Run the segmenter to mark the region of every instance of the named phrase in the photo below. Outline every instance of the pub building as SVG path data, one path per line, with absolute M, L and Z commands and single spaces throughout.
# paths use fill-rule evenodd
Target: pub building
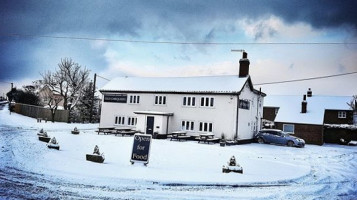
M 239 75 L 208 76 L 188 77 L 119 77 L 112 80 L 99 90 L 103 94 L 101 112 L 100 127 L 116 127 L 131 128 L 146 134 L 153 134 L 166 135 L 179 130 L 187 132 L 187 135 L 196 135 L 204 133 L 214 134 L 214 136 L 220 138 L 224 135 L 224 138 L 228 140 L 237 140 L 241 142 L 248 142 L 252 140 L 255 133 L 261 129 L 263 113 L 263 101 L 266 94 L 258 90 L 254 89 L 249 73 L 249 60 L 245 51 L 239 62 Z

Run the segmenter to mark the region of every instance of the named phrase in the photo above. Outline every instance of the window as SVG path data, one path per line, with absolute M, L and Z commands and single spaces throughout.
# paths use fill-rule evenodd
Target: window
M 195 99 L 197 98 L 193 97 L 183 97 L 183 106 L 189 106 L 194 107 L 195 105 Z
M 166 105 L 166 96 L 155 96 L 155 105 Z
M 213 132 L 213 123 L 205 122 L 200 122 L 199 125 L 199 131 L 202 132 Z
M 293 135 L 294 131 L 294 125 L 292 124 L 283 124 L 283 131 L 287 133 L 292 133 Z
M 250 108 L 250 104 L 249 100 L 239 100 L 239 108 L 244 109 L 245 109 L 249 110 Z
M 137 123 L 137 118 L 135 117 L 128 117 L 128 125 L 131 126 L 135 126 Z
M 214 98 L 212 97 L 201 97 L 200 106 L 203 107 L 214 107 Z
M 344 111 L 339 111 L 338 114 L 338 118 L 346 118 L 346 112 Z
M 121 116 L 116 116 L 115 119 L 115 125 L 124 125 L 125 123 L 125 117 Z
M 140 96 L 136 95 L 130 95 L 129 102 L 131 104 L 139 104 L 140 102 Z
M 181 128 L 182 130 L 186 130 L 193 131 L 194 129 L 194 122 L 192 121 L 182 121 Z

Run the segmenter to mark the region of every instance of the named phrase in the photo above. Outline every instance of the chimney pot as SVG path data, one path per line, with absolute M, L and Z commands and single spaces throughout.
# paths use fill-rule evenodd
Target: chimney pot
M 312 91 L 310 87 L 307 92 L 307 97 L 312 97 Z

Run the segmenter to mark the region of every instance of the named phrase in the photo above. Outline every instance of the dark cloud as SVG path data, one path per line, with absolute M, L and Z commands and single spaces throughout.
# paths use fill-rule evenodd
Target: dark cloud
M 287 22 L 291 23 L 300 22 L 306 22 L 316 28 L 330 28 L 339 27 L 345 25 L 357 28 L 357 12 L 354 10 L 357 6 L 357 1 L 343 1 L 327 0 L 303 1 L 299 0 L 243 1 L 230 0 L 216 1 L 211 0 L 199 1 L 117 1 L 81 0 L 71 1 L 67 0 L 61 1 L 48 1 L 28 0 L 24 1 L 8 0 L 4 0 L 0 2 L 1 19 L 0 23 L 2 27 L 7 27 L 0 30 L 2 34 L 10 33 L 35 34 L 62 33 L 78 33 L 90 35 L 97 35 L 109 33 L 115 33 L 119 35 L 123 35 L 138 36 L 138 31 L 143 28 L 142 23 L 145 21 L 150 21 L 150 18 L 157 18 L 163 23 L 169 23 L 179 28 L 209 24 L 214 20 L 236 20 L 244 17 L 255 18 L 259 18 L 272 14 L 282 18 Z
M 357 24 L 357 13 L 355 9 L 357 8 L 357 1 L 353 0 L 340 1 L 330 0 L 323 0 L 305 1 L 294 0 L 290 1 L 273 1 L 270 7 L 272 12 L 279 17 L 283 18 L 287 22 L 293 23 L 296 22 L 305 22 L 311 25 L 315 28 L 338 28 L 342 26 L 351 26 L 356 32 Z
M 334 28 L 347 27 L 356 33 L 357 23 L 357 12 L 353 9 L 357 8 L 357 1 L 353 0 L 340 1 L 332 0 L 280 0 L 262 1 L 228 0 L 217 1 L 213 0 L 191 1 L 186 0 L 176 1 L 161 0 L 149 1 L 130 0 L 126 1 L 112 0 L 63 0 L 59 1 L 45 0 L 1 0 L 0 5 L 0 47 L 1 51 L 0 58 L 0 66 L 5 72 L 1 73 L 0 78 L 9 77 L 19 77 L 31 74 L 38 74 L 38 70 L 46 67 L 50 63 L 40 61 L 35 52 L 43 51 L 46 46 L 42 43 L 32 42 L 37 38 L 9 37 L 9 34 L 41 35 L 86 37 L 143 39 L 147 33 L 158 40 L 167 40 L 158 31 L 169 27 L 173 29 L 171 32 L 165 33 L 170 39 L 175 38 L 191 41 L 210 41 L 214 40 L 217 32 L 222 31 L 214 27 L 214 23 L 219 24 L 225 23 L 231 32 L 237 29 L 229 23 L 241 19 L 247 18 L 251 20 L 259 19 L 274 15 L 281 18 L 288 23 L 306 22 L 316 29 L 325 28 Z M 47 54 L 48 57 L 52 56 L 57 60 L 62 56 L 78 56 L 80 60 L 91 60 L 95 63 L 90 63 L 86 65 L 104 65 L 105 61 L 100 59 L 97 51 L 90 50 L 82 44 L 75 47 L 68 45 L 67 46 L 57 45 L 52 45 L 53 52 Z M 256 40 L 265 35 L 263 34 L 274 35 L 276 30 L 263 26 L 256 30 Z M 59 40 L 54 42 L 60 44 L 64 42 Z M 69 41 L 65 43 L 77 43 Z

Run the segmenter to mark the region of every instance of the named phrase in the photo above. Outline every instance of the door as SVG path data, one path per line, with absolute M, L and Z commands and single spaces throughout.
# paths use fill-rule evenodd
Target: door
M 146 129 L 146 134 L 148 134 L 153 135 L 154 125 L 154 117 L 150 116 L 147 116 Z

